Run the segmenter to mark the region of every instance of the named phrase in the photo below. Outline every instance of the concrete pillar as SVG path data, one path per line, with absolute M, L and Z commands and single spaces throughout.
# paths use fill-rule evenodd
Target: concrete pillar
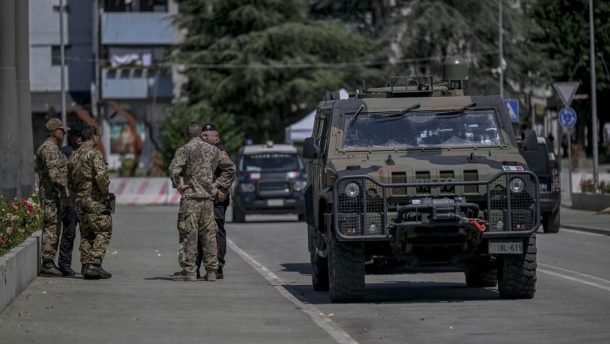
M 12 198 L 17 196 L 19 181 L 18 175 L 20 155 L 18 152 L 19 136 L 19 129 L 17 97 L 17 84 L 15 64 L 15 37 L 16 12 L 15 5 L 15 0 L 2 0 L 0 3 L 0 194 L 7 198 Z
M 29 79 L 29 30 L 28 11 L 29 1 L 19 0 L 14 0 L 16 4 L 16 16 L 17 20 L 15 33 L 16 47 L 15 51 L 16 59 L 16 71 L 18 98 L 18 106 L 19 138 L 20 142 L 18 146 L 20 155 L 19 183 L 21 196 L 26 196 L 30 194 L 34 191 L 34 158 L 33 135 L 32 122 L 31 99 Z

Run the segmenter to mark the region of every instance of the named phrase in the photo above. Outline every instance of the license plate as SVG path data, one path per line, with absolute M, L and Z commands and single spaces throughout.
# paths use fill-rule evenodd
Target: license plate
M 284 200 L 280 199 L 269 199 L 271 200 L 267 200 L 267 205 L 271 207 L 276 207 L 285 205 L 284 204 Z
M 547 184 L 539 184 L 539 188 L 541 192 L 546 192 L 547 190 Z
M 523 254 L 523 241 L 490 241 L 488 244 L 489 254 Z

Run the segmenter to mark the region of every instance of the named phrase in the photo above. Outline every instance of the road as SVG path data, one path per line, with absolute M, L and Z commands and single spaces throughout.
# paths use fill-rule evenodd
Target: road
M 365 302 L 354 304 L 331 304 L 326 293 L 315 292 L 311 287 L 305 224 L 290 216 L 250 216 L 246 224 L 227 224 L 231 249 L 227 258 L 226 279 L 213 283 L 205 282 L 189 283 L 169 281 L 167 275 L 177 269 L 177 233 L 175 229 L 177 207 L 121 207 L 115 218 L 115 234 L 105 265 L 115 276 L 109 281 L 84 281 L 79 279 L 37 278 L 24 293 L 0 315 L 0 343 L 41 342 L 55 343 L 74 342 L 105 343 L 196 343 L 200 342 L 255 343 L 490 343 L 610 343 L 610 272 L 610 236 L 599 235 L 562 229 L 558 234 L 538 234 L 538 280 L 536 297 L 531 300 L 500 300 L 496 288 L 466 289 L 463 272 L 449 271 L 367 276 L 367 296 Z

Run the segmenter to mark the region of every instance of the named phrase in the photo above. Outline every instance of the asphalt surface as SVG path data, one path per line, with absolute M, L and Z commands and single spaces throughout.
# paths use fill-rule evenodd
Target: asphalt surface
M 610 266 L 610 236 L 562 228 L 558 234 L 538 234 L 538 280 L 536 297 L 531 300 L 500 300 L 496 288 L 466 288 L 463 273 L 452 270 L 411 272 L 406 274 L 367 275 L 367 298 L 363 303 L 331 304 L 327 294 L 312 290 L 305 223 L 296 221 L 296 216 L 249 216 L 246 224 L 228 224 L 228 236 L 231 241 L 224 280 L 215 282 L 172 282 L 167 276 L 178 269 L 177 256 L 176 207 L 119 207 L 115 220 L 115 232 L 105 266 L 115 276 L 109 281 L 86 281 L 79 279 L 37 278 L 24 293 L 0 314 L 0 343 L 196 343 L 355 343 L 519 343 L 610 343 Z M 562 220 L 581 221 L 592 217 L 591 212 L 562 214 Z M 603 226 L 608 227 L 610 215 L 596 215 Z

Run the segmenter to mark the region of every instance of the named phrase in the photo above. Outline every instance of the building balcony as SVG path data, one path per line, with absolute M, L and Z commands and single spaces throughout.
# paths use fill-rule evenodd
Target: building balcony
M 102 99 L 110 100 L 113 99 L 137 100 L 150 99 L 171 99 L 173 96 L 173 84 L 171 75 L 169 71 L 160 69 L 134 68 L 121 68 L 117 69 L 111 68 L 104 68 L 101 73 L 102 81 Z
M 101 23 L 101 45 L 170 45 L 175 44 L 175 39 L 172 24 L 171 16 L 165 12 L 108 12 L 102 14 Z

